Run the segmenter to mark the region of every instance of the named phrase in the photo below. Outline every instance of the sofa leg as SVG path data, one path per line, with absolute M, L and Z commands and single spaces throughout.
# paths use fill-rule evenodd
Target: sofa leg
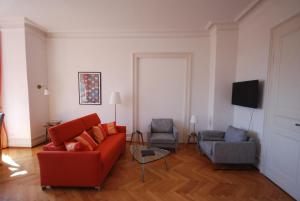
M 100 191 L 101 189 L 101 187 L 100 186 L 96 186 L 93 188 L 97 191 Z
M 51 186 L 46 186 L 42 185 L 41 187 L 43 191 L 51 189 Z

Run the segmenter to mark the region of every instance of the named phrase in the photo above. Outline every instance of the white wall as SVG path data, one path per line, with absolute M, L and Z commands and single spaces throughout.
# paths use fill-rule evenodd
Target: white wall
M 210 44 L 210 59 L 209 102 L 209 112 L 208 116 L 209 120 L 208 128 L 216 130 L 226 130 L 229 125 L 232 125 L 233 119 L 233 107 L 231 104 L 231 99 L 232 83 L 235 78 L 236 64 L 237 46 L 238 36 L 237 25 L 233 23 L 220 23 L 211 27 L 210 35 L 211 33 Z
M 132 115 L 133 108 L 132 104 L 133 86 L 133 53 L 146 52 L 189 52 L 193 53 L 192 68 L 191 105 L 191 113 L 199 116 L 199 128 L 203 129 L 207 128 L 209 64 L 209 37 L 182 37 L 178 38 L 138 37 L 134 38 L 126 37 L 107 38 L 82 36 L 84 37 L 55 37 L 47 39 L 47 59 L 49 71 L 49 88 L 51 92 L 49 103 L 49 111 L 50 119 L 55 119 L 68 120 L 97 111 L 103 122 L 108 122 L 114 120 L 114 106 L 108 104 L 109 95 L 111 91 L 120 91 L 122 97 L 123 103 L 118 106 L 118 118 L 119 124 L 126 125 L 129 133 L 132 128 Z M 89 106 L 79 105 L 78 100 L 78 88 L 77 73 L 80 71 L 94 71 L 102 73 L 102 105 L 98 106 Z
M 137 96 L 138 103 L 137 128 L 141 130 L 145 134 L 147 133 L 149 124 L 150 124 L 152 118 L 172 118 L 179 132 L 179 140 L 183 143 L 183 138 L 185 123 L 185 96 L 186 88 L 185 84 L 186 80 L 187 63 L 186 59 L 182 58 L 142 58 L 139 60 L 137 80 L 138 78 L 138 91 Z
M 236 80 L 239 81 L 257 79 L 261 80 L 264 84 L 263 91 L 264 98 L 266 94 L 266 87 L 268 64 L 269 58 L 270 44 L 271 28 L 300 11 L 300 1 L 296 0 L 270 0 L 265 2 L 255 10 L 240 23 L 239 30 L 238 55 L 237 62 Z M 264 119 L 264 112 L 265 106 L 263 100 L 262 108 L 255 110 L 252 124 L 250 130 L 256 134 L 259 140 L 259 143 L 262 143 Z M 235 106 L 234 109 L 234 125 L 243 128 L 248 129 L 250 117 L 250 110 L 246 108 Z M 260 158 L 260 151 L 258 156 Z
M 47 75 L 46 52 L 46 37 L 45 33 L 31 26 L 26 26 L 25 29 L 26 49 L 27 67 L 28 86 L 29 98 L 30 121 L 31 129 L 31 136 L 32 146 L 33 146 L 45 141 L 45 129 L 43 126 L 48 120 L 48 96 L 44 96 L 43 93 L 44 87 L 40 90 L 37 89 L 37 85 L 39 84 L 47 86 Z
M 1 31 L 1 45 L 2 55 L 3 77 L 3 108 L 5 115 L 6 113 L 5 119 L 6 125 L 8 132 L 8 142 L 9 146 L 31 146 L 31 135 L 30 122 L 28 85 L 26 63 L 25 38 L 25 32 L 24 28 L 2 28 Z

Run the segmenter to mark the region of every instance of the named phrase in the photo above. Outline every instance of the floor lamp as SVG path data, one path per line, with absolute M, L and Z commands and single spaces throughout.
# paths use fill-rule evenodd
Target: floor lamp
M 1 135 L 2 125 L 4 117 L 4 113 L 1 113 L 0 111 L 0 166 L 2 163 L 2 148 Z
M 116 106 L 117 104 L 121 104 L 120 92 L 112 92 L 110 97 L 109 104 L 114 104 L 115 106 L 115 123 L 117 118 L 116 113 Z

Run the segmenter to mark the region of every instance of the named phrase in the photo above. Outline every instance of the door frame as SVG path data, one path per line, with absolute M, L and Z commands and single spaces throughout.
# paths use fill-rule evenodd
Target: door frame
M 186 52 L 173 53 L 171 52 L 151 52 L 147 53 L 133 53 L 133 126 L 133 130 L 136 130 L 138 123 L 138 110 L 139 112 L 138 103 L 138 93 L 139 69 L 140 65 L 139 64 L 141 59 L 147 59 L 145 58 L 156 59 L 185 59 L 185 79 L 184 84 L 185 82 L 184 91 L 184 118 L 183 116 L 184 122 L 183 134 L 182 138 L 185 142 L 186 138 L 186 134 L 188 133 L 189 129 L 189 122 L 191 103 L 191 82 L 192 74 L 191 76 L 192 60 L 192 53 Z

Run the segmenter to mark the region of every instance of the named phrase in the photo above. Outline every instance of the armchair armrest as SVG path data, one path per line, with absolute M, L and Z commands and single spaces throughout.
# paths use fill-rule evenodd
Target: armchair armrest
M 152 133 L 151 128 L 151 124 L 150 124 L 147 129 L 147 139 L 149 143 Z
M 200 140 L 205 141 L 224 141 L 224 138 L 225 132 L 221 131 L 211 130 L 207 130 L 205 131 L 200 131 L 198 134 L 199 142 Z
M 255 162 L 256 149 L 256 145 L 254 141 L 236 142 L 228 142 L 217 141 L 213 142 L 213 150 L 212 159 L 214 163 L 221 163 L 240 164 L 254 164 Z
M 176 140 L 176 144 L 178 141 L 178 131 L 176 127 L 174 125 L 173 127 L 173 134 Z

